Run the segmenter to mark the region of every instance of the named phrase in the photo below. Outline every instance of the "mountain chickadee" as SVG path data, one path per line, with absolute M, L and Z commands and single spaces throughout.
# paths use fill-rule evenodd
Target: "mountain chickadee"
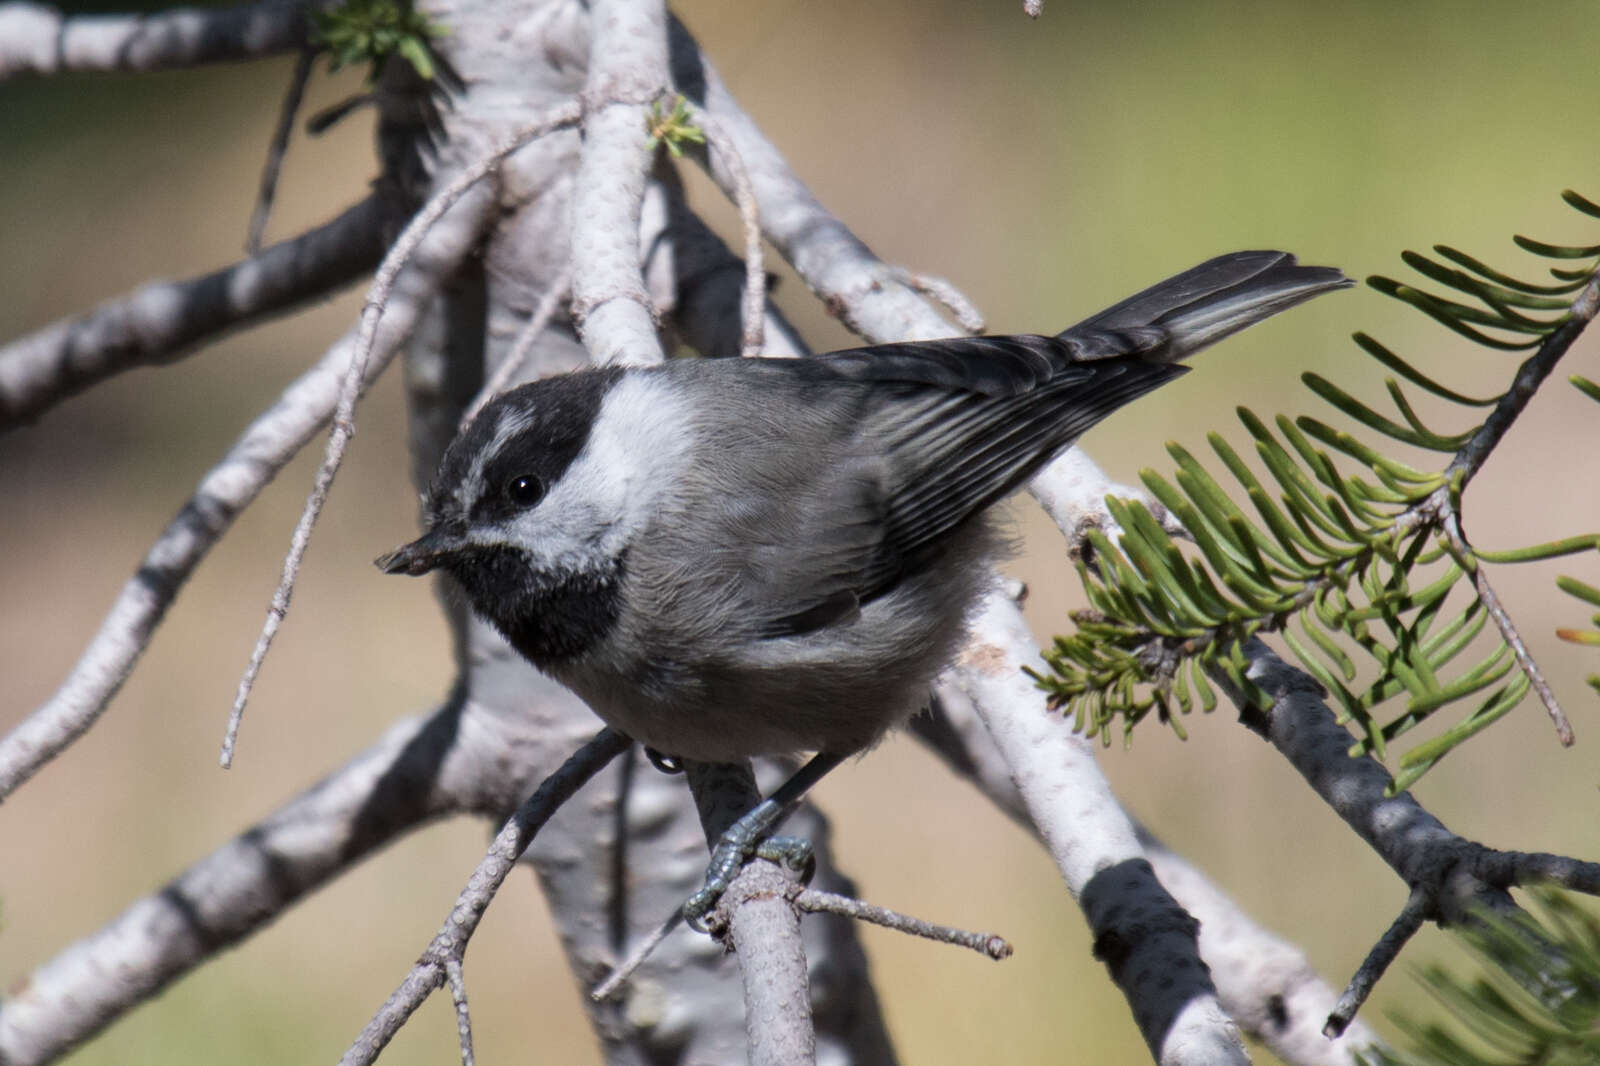
M 997 546 L 987 511 L 1113 410 L 1185 372 L 1175 361 L 1297 303 L 1352 283 L 1336 269 L 1300 266 L 1287 253 L 1262 251 L 1224 255 L 1160 283 L 1056 335 L 969 337 L 867 347 L 801 359 L 681 359 L 650 367 L 588 369 L 523 385 L 493 400 L 449 447 L 427 498 L 428 532 L 377 561 L 385 572 L 419 575 L 441 568 L 457 578 L 471 603 L 528 660 L 574 690 L 611 726 L 663 754 L 711 763 L 811 749 L 829 757 L 821 770 L 870 745 L 926 702 L 930 680 L 954 658 L 989 576 L 982 562 Z

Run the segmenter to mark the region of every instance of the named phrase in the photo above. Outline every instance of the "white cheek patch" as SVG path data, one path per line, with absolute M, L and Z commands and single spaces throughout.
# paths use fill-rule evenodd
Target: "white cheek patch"
M 607 392 L 584 448 L 536 507 L 511 519 L 501 537 L 527 547 L 540 570 L 592 570 L 610 564 L 655 514 L 662 495 L 680 474 L 692 448 L 692 423 L 687 405 L 662 372 L 639 371 L 626 374 Z

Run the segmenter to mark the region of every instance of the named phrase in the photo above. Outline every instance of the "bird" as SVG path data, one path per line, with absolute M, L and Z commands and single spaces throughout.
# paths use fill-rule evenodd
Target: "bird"
M 1239 330 L 1351 281 L 1335 268 L 1302 266 L 1287 252 L 1249 251 L 1220 256 L 1150 287 L 1057 334 L 961 337 L 863 347 L 803 358 L 675 359 L 651 366 L 593 367 L 524 384 L 490 401 L 448 447 L 425 499 L 426 532 L 375 562 L 387 574 L 449 573 L 469 602 L 525 659 L 575 692 L 610 726 L 672 761 L 735 762 L 754 756 L 816 751 L 811 779 L 875 742 L 927 703 L 931 680 L 959 653 L 973 612 L 993 580 L 987 562 L 1003 549 L 994 506 L 1115 409 L 1185 373 L 1181 359 Z

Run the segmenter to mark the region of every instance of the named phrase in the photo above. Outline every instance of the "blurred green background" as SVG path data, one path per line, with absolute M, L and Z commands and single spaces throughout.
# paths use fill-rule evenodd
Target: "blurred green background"
M 984 309 L 994 331 L 1052 331 L 1144 285 L 1224 250 L 1278 246 L 1357 275 L 1399 272 L 1398 252 L 1440 241 L 1516 266 L 1510 233 L 1586 243 L 1597 229 L 1556 199 L 1568 185 L 1600 198 L 1592 109 L 1600 28 L 1594 4 L 1216 2 L 1093 4 L 1051 0 L 1035 23 L 1013 2 L 696 2 L 678 6 L 740 97 L 820 197 L 886 259 L 953 280 Z M 223 721 L 310 478 L 311 460 L 297 461 L 244 517 L 184 592 L 134 677 L 95 730 L 0 809 L 0 987 L 7 986 L 369 742 L 393 718 L 429 706 L 449 680 L 444 628 L 422 586 L 382 578 L 368 562 L 414 529 L 396 380 L 368 398 L 354 452 L 315 540 L 291 615 L 261 679 L 233 772 L 215 769 Z M 0 86 L 0 336 L 14 337 L 155 277 L 193 276 L 237 257 L 290 60 L 143 77 L 70 76 Z M 836 820 L 839 852 L 869 898 L 937 920 L 1005 932 L 1019 949 L 1005 964 L 866 930 L 885 1007 L 906 1063 L 993 1062 L 1000 1032 L 1010 1060 L 1145 1061 L 1129 1012 L 1090 955 L 1084 921 L 1039 849 L 909 742 L 893 740 L 829 778 L 818 795 Z M 0 729 L 49 697 L 153 537 L 247 420 L 354 319 L 358 296 L 217 344 L 176 367 L 127 374 L 0 441 Z M 75 1054 L 77 1064 L 331 1061 L 393 987 L 481 854 L 485 827 L 466 821 L 430 828 L 379 856 Z M 1182 742 L 1152 727 L 1103 762 L 1130 809 L 1215 877 L 1259 920 L 1302 945 L 1321 974 L 1341 985 L 1404 901 L 1404 888 L 1267 747 L 1219 711 Z M 1365 289 L 1316 302 L 1205 355 L 1196 371 L 1091 435 L 1089 451 L 1124 480 L 1215 426 L 1240 439 L 1232 406 L 1296 413 L 1318 408 L 1297 377 L 1313 368 L 1375 399 L 1381 387 L 1346 336 L 1366 328 L 1431 372 L 1480 389 L 1505 380 L 1512 366 Z M 1552 588 L 1557 570 L 1600 579 L 1591 560 L 1506 573 L 1502 591 L 1573 714 L 1580 745 L 1564 753 L 1532 702 L 1423 779 L 1418 797 L 1456 831 L 1492 844 L 1595 856 L 1596 700 L 1580 683 L 1595 662 L 1551 635 L 1585 614 Z M 474 944 L 469 967 L 481 1060 L 586 1063 L 598 1058 L 531 878 L 512 878 Z M 1560 382 L 1549 386 L 1468 495 L 1469 533 L 1500 547 L 1600 528 L 1593 478 L 1594 408 Z M 365 118 L 312 142 L 297 134 L 271 234 L 290 235 L 359 197 L 375 167 Z M 1017 504 L 1032 624 L 1046 638 L 1079 600 L 1060 540 L 1027 503 Z M 435 999 L 384 1057 L 391 1063 L 451 1062 L 456 1052 L 448 999 Z M 791 275 L 778 296 L 818 347 L 846 341 Z M 1366 1017 L 1424 1004 L 1403 964 L 1381 984 Z M 355 78 L 317 73 L 307 111 L 355 90 Z M 1452 950 L 1430 930 L 1403 957 L 1413 966 Z M 734 214 L 697 180 L 697 199 L 726 233 Z M 1597 342 L 1587 337 L 1568 362 L 1595 375 Z

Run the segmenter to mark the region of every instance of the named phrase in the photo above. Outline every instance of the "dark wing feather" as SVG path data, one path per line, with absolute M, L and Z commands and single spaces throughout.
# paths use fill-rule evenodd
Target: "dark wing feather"
M 1338 269 L 1301 266 L 1286 252 L 1256 251 L 1220 256 L 1141 292 L 1052 337 L 1029 335 L 965 338 L 865 347 L 787 363 L 786 376 L 822 389 L 846 381 L 863 385 L 857 470 L 840 472 L 823 514 L 797 520 L 806 554 L 801 560 L 774 549 L 769 589 L 776 607 L 769 635 L 797 635 L 841 620 L 934 558 L 944 537 L 1022 484 L 1081 434 L 1120 406 L 1183 373 L 1175 361 L 1243 328 L 1324 292 L 1352 284 Z
M 900 423 L 891 409 L 883 414 L 884 455 L 890 469 L 885 488 L 886 542 L 861 575 L 861 598 L 866 601 L 893 583 L 905 570 L 917 568 L 935 555 L 941 539 L 968 519 L 1004 498 L 1096 423 L 1124 404 L 1180 375 L 1186 368 L 1134 359 L 1122 359 L 1068 367 L 1029 393 L 1014 397 L 952 396 L 940 398 L 920 417 Z
M 802 361 L 829 378 L 881 384 L 894 383 L 929 386 L 992 396 L 1014 396 L 1030 391 L 1064 367 L 1071 358 L 1071 348 L 1056 338 L 1031 335 L 959 337 L 931 341 L 877 345 L 828 353 Z
M 1155 285 L 1063 331 L 1058 337 L 1072 349 L 1074 359 L 1081 361 L 1136 354 L 1164 361 L 1177 361 L 1244 328 L 1324 292 L 1354 284 L 1336 268 L 1301 266 L 1291 254 L 1278 251 L 1246 251 L 1220 256 Z
M 943 540 L 966 521 L 1009 494 L 1090 427 L 1130 400 L 1184 373 L 1186 368 L 1133 358 L 1072 365 L 1068 346 L 1052 337 L 956 338 L 929 344 L 884 346 L 891 357 L 872 357 L 870 348 L 820 358 L 834 383 L 842 378 L 860 386 L 855 458 L 845 468 L 829 471 L 827 485 L 810 490 L 810 512 L 782 517 L 791 534 L 769 552 L 756 548 L 757 595 L 774 609 L 761 634 L 771 637 L 799 635 L 852 617 L 859 608 L 935 558 Z M 791 555 L 796 544 L 806 547 L 800 556 Z

